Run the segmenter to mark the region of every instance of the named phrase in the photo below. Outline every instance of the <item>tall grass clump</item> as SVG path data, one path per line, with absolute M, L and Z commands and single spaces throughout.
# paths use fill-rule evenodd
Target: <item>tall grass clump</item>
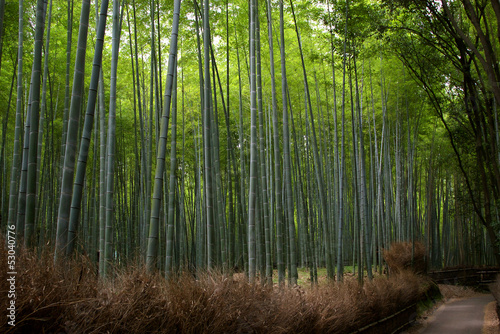
M 143 267 L 128 267 L 117 273 L 116 277 L 107 281 L 100 281 L 94 267 L 86 257 L 67 259 L 64 264 L 54 266 L 52 254 L 46 252 L 41 255 L 21 250 L 17 254 L 17 273 L 16 327 L 7 327 L 5 315 L 0 321 L 0 327 L 11 333 L 39 332 L 94 333 L 310 333 L 341 333 L 354 331 L 391 314 L 417 301 L 420 297 L 424 278 L 406 271 L 386 277 L 379 277 L 360 286 L 354 279 L 346 279 L 344 283 L 331 282 L 309 289 L 295 288 L 280 288 L 249 283 L 245 280 L 219 274 L 200 274 L 196 277 L 186 273 L 168 281 L 158 274 L 150 276 Z M 6 252 L 3 246 L 1 251 L 2 263 L 6 258 Z M 0 279 L 6 282 L 6 272 L 1 270 Z M 7 305 L 6 298 L 2 298 L 2 308 L 5 312 Z M 0 293 L 5 296 L 7 292 L 3 283 Z
M 424 245 L 420 242 L 396 242 L 391 244 L 389 249 L 383 251 L 384 259 L 388 266 L 391 273 L 397 273 L 402 271 L 409 270 L 417 274 L 425 274 L 427 271 L 426 253 Z
M 390 277 L 379 276 L 361 286 L 354 280 L 324 286 L 312 291 L 309 297 L 314 305 L 320 317 L 314 328 L 314 333 L 349 333 L 382 319 L 404 308 L 417 302 L 422 296 L 421 287 L 427 280 L 407 271 L 403 271 Z
M 18 246 L 16 253 L 15 274 L 16 315 L 15 327 L 9 328 L 14 332 L 22 333 L 56 331 L 67 327 L 68 315 L 68 308 L 77 307 L 90 299 L 95 299 L 100 288 L 97 279 L 94 268 L 89 259 L 83 255 L 59 265 L 54 265 L 53 253 L 45 250 L 38 254 Z M 1 303 L 1 309 L 5 313 L 10 300 L 7 296 L 10 287 L 3 282 L 0 286 Z M 6 247 L 0 247 L 0 263 L 7 265 L 7 251 Z M 0 320 L 0 328 L 8 329 L 7 323 L 9 319 L 3 315 Z M 0 270 L 0 280 L 5 283 L 8 277 L 7 270 Z M 1 237 L 0 241 L 5 246 L 5 240 Z

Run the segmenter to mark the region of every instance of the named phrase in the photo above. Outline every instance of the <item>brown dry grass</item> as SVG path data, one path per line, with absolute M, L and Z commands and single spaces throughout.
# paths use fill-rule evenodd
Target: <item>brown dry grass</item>
M 21 248 L 17 249 L 15 269 L 17 273 L 15 278 L 16 294 L 16 330 L 22 332 L 24 328 L 28 328 L 33 332 L 63 327 L 69 305 L 76 304 L 80 302 L 97 296 L 98 283 L 88 258 L 82 257 L 75 261 L 70 261 L 63 266 L 54 266 L 52 254 L 45 251 L 39 256 L 26 252 Z M 7 276 L 7 250 L 1 246 L 0 257 L 0 263 L 4 266 L 0 273 L 0 280 L 6 283 Z M 1 307 L 5 314 L 9 301 L 6 297 L 9 291 L 7 284 L 0 285 Z M 8 318 L 3 315 L 0 320 L 0 328 L 5 328 Z M 5 246 L 5 239 L 0 237 L 0 241 Z
M 142 269 L 133 268 L 121 272 L 112 281 L 102 282 L 98 281 L 92 266 L 86 258 L 82 257 L 54 267 L 51 254 L 45 253 L 40 257 L 29 252 L 20 251 L 17 256 L 17 275 L 16 326 L 10 332 L 24 332 L 114 333 L 338 333 L 356 330 L 393 313 L 418 300 L 422 293 L 421 288 L 425 283 L 425 279 L 406 271 L 388 277 L 379 277 L 361 287 L 353 280 L 347 280 L 343 283 L 332 282 L 306 291 L 300 287 L 280 289 L 251 284 L 221 275 L 202 275 L 196 279 L 189 274 L 181 275 L 176 281 L 168 282 L 158 275 L 149 275 Z M 0 306 L 5 314 L 8 298 L 1 298 Z M 6 251 L 2 246 L 0 263 L 6 263 Z M 0 328 L 6 328 L 7 317 L 3 315 L 0 320 Z M 6 284 L 0 286 L 0 295 L 7 296 Z M 0 280 L 6 281 L 6 270 L 1 270 Z
M 424 274 L 427 272 L 426 253 L 424 245 L 419 242 L 412 243 L 410 242 L 398 242 L 391 244 L 390 249 L 383 251 L 384 258 L 391 272 L 395 273 L 406 270 L 410 270 L 418 274 Z
M 494 301 L 490 303 L 485 307 L 484 324 L 482 330 L 482 334 L 500 334 L 500 322 L 498 318 L 498 316 L 496 312 L 496 305 L 497 305 L 496 301 Z
M 480 295 L 480 293 L 475 290 L 471 287 L 462 286 L 456 285 L 442 284 L 438 285 L 442 295 L 445 300 L 454 299 L 474 297 L 475 296 Z

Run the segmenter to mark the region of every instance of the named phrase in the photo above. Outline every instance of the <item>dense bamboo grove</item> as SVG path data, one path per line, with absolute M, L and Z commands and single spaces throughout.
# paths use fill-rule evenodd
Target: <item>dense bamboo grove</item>
M 1 227 L 16 226 L 17 243 L 42 250 L 45 246 L 55 250 L 55 261 L 62 261 L 76 252 L 88 254 L 103 277 L 112 275 L 112 267 L 143 262 L 150 272 L 160 269 L 167 277 L 184 270 L 244 271 L 250 280 L 271 283 L 276 268 L 279 283 L 297 284 L 297 267 L 309 267 L 311 283 L 317 282 L 317 267 L 326 267 L 328 277 L 342 280 L 345 265 L 355 265 L 359 281 L 383 270 L 382 251 L 396 241 L 420 241 L 426 246 L 430 267 L 498 264 L 500 157 L 497 106 L 500 101 L 500 72 L 496 59 L 500 49 L 500 8 L 497 3 L 465 0 L 408 2 L 404 1 L 240 1 L 110 1 L 54 2 L 50 0 L 22 0 L 17 3 L 0 0 L 0 107 L 2 120 L 0 161 Z

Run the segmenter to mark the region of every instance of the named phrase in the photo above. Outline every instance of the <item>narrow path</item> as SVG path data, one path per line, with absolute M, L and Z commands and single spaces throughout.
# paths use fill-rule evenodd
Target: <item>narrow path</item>
M 438 309 L 432 317 L 426 327 L 421 333 L 426 334 L 445 334 L 449 333 L 458 334 L 480 334 L 483 326 L 485 308 L 487 304 L 494 300 L 493 295 L 483 295 L 476 297 L 468 298 L 445 304 Z

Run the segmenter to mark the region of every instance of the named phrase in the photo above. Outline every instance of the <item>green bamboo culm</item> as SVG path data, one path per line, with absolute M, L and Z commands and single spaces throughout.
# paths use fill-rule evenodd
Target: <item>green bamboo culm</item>
M 3 40 L 4 24 L 5 4 L 5 0 L 0 0 L 0 75 L 1 73 L 1 66 L 2 60 L 1 62 L 3 51 Z
M 154 190 L 152 200 L 152 204 L 146 263 L 148 272 L 152 272 L 155 267 L 158 252 L 159 222 L 162 192 L 163 178 L 165 167 L 166 147 L 167 141 L 171 102 L 177 55 L 177 47 L 180 7 L 181 0 L 174 1 L 174 12 L 169 57 L 167 72 L 167 80 L 166 84 L 162 118 L 161 120 L 160 135 L 158 146 L 157 162 L 156 166 L 155 175 Z
M 60 257 L 65 254 L 67 246 L 68 230 L 69 219 L 71 204 L 72 189 L 74 172 L 76 151 L 80 114 L 82 103 L 84 80 L 85 61 L 89 21 L 90 7 L 90 0 L 82 0 L 77 52 L 76 57 L 70 108 L 69 112 L 67 138 L 66 139 L 63 168 L 62 173 L 61 192 L 59 202 L 57 225 L 56 246 L 54 256 L 54 261 L 57 262 Z
M 312 146 L 314 162 L 316 166 L 315 172 L 318 188 L 319 198 L 321 203 L 324 241 L 326 263 L 327 269 L 327 277 L 333 279 L 334 275 L 334 271 L 332 257 L 329 228 L 330 214 L 326 197 L 326 192 L 324 188 L 324 180 L 322 168 L 322 160 L 319 154 L 316 132 L 315 128 L 310 95 L 303 53 L 302 44 L 297 24 L 292 0 L 290 0 L 294 23 L 299 47 L 302 65 L 306 93 L 306 97 L 309 108 L 312 136 Z
M 206 218 L 207 262 L 207 266 L 209 270 L 214 268 L 215 263 L 215 253 L 214 226 L 213 185 L 212 181 L 213 171 L 212 165 L 213 147 L 211 143 L 212 130 L 211 126 L 212 108 L 212 92 L 210 78 L 210 35 L 209 12 L 209 0 L 205 0 L 203 10 L 203 33 L 204 55 L 204 67 L 203 120 L 204 158 L 204 165 L 205 189 L 204 194 L 206 206 Z
M 342 100 L 341 107 L 342 111 L 341 132 L 341 136 L 342 140 L 341 145 L 341 154 L 339 166 L 339 212 L 338 217 L 339 217 L 337 237 L 337 269 L 336 278 L 339 282 L 343 281 L 343 244 L 344 212 L 344 185 L 345 163 L 345 92 L 346 70 L 346 64 L 347 54 L 346 50 L 347 38 L 347 28 L 349 8 L 349 1 L 346 1 L 345 28 L 343 48 L 343 69 L 342 92 Z
M 64 102 L 63 119 L 62 134 L 60 156 L 60 168 L 64 168 L 64 163 L 66 148 L 67 135 L 69 114 L 71 98 L 70 86 L 71 66 L 71 54 L 73 34 L 73 16 L 74 0 L 68 0 L 67 3 L 67 26 L 66 59 L 65 86 L 65 95 Z M 62 181 L 63 173 L 61 170 L 59 183 L 63 182 Z
M 284 203 L 288 226 L 289 251 L 290 263 L 289 281 L 292 285 L 296 285 L 298 276 L 296 261 L 295 230 L 293 199 L 291 173 L 290 133 L 288 120 L 287 89 L 286 63 L 284 29 L 284 18 L 283 1 L 279 0 L 280 12 L 280 54 L 281 58 L 282 88 L 283 120 L 283 160 L 285 201 Z
M 167 233 L 166 242 L 166 257 L 165 274 L 166 278 L 170 278 L 172 276 L 173 268 L 173 262 L 174 242 L 173 238 L 174 230 L 174 208 L 176 178 L 175 171 L 177 167 L 176 152 L 177 121 L 177 76 L 176 63 L 174 66 L 174 79 L 172 97 L 172 117 L 171 145 L 170 168 L 169 190 L 168 203 Z
M 43 166 L 42 165 L 42 156 L 43 140 L 45 124 L 45 116 L 47 113 L 47 85 L 49 73 L 50 38 L 51 32 L 52 6 L 53 1 L 50 0 L 47 21 L 47 31 L 45 45 L 44 63 L 42 87 L 42 93 L 40 107 L 40 118 L 37 145 L 37 161 L 38 161 L 36 169 L 36 193 L 39 199 L 38 203 L 35 207 L 35 217 L 38 219 L 45 215 L 45 211 L 47 200 L 47 196 L 42 196 L 44 185 L 50 186 L 43 180 L 50 180 L 49 175 L 51 173 L 41 173 L 41 168 L 47 168 L 49 155 L 48 149 L 46 152 L 44 159 Z M 40 233 L 38 241 L 38 244 L 41 245 L 45 243 L 45 232 L 46 230 L 44 225 L 45 221 L 43 219 L 40 223 Z M 46 145 L 48 145 L 49 138 L 47 131 L 46 141 Z M 0 163 L 1 161 L 1 155 L 0 157 Z M 42 180 L 40 177 L 42 174 Z
M 196 260 L 196 267 L 199 271 L 202 268 L 206 267 L 206 250 L 205 246 L 206 226 L 203 222 L 203 216 L 206 212 L 202 212 L 201 178 L 201 152 L 198 151 L 198 141 L 196 140 L 199 136 L 199 123 L 198 121 L 197 130 L 193 132 L 194 137 L 193 139 L 194 143 L 196 167 L 198 166 L 195 178 L 195 191 L 196 195 L 195 196 L 196 224 L 196 234 L 197 234 L 195 246 Z M 204 99 L 203 96 L 204 92 L 203 65 L 201 54 L 201 44 L 200 31 L 198 19 L 199 12 L 196 0 L 193 0 L 193 4 L 195 13 L 195 23 L 197 47 L 198 70 L 199 80 L 200 108 L 200 112 L 203 116 Z
M 99 18 L 93 64 L 88 99 L 81 140 L 75 179 L 73 189 L 72 201 L 70 211 L 70 216 L 68 232 L 68 242 L 66 254 L 71 255 L 74 249 L 79 219 L 87 162 L 94 120 L 94 112 L 95 112 L 102 61 L 102 55 L 108 7 L 109 0 L 102 0 Z
M 20 238 L 24 237 L 26 205 L 27 177 L 28 164 L 29 144 L 30 125 L 31 119 L 30 115 L 31 109 L 29 101 L 31 100 L 31 86 L 28 95 L 28 101 L 26 115 L 24 123 L 24 131 L 22 149 L 21 165 L 19 187 L 17 203 L 16 229 L 17 233 Z
M 104 271 L 104 259 L 105 237 L 105 218 L 106 196 L 105 192 L 106 176 L 105 172 L 106 162 L 106 131 L 104 97 L 104 82 L 102 72 L 102 68 L 101 70 L 100 81 L 98 89 L 99 89 L 99 102 L 98 100 L 99 108 L 99 151 L 99 243 L 99 272 Z
M 259 145 L 260 173 L 259 177 L 260 181 L 260 188 L 263 205 L 263 222 L 265 250 L 264 255 L 266 260 L 262 260 L 261 266 L 265 264 L 265 283 L 272 285 L 272 265 L 271 242 L 271 231 L 270 211 L 268 195 L 268 191 L 267 169 L 268 161 L 266 161 L 266 146 L 264 124 L 266 122 L 263 110 L 261 63 L 260 23 L 258 1 L 256 4 L 255 20 L 256 32 L 256 63 L 257 95 L 259 122 Z M 262 275 L 262 280 L 264 280 L 264 275 Z
M 114 181 L 116 142 L 116 111 L 117 73 L 119 50 L 121 28 L 120 15 L 120 4 L 119 0 L 113 0 L 113 17 L 112 40 L 112 54 L 110 80 L 110 98 L 108 118 L 107 149 L 106 174 L 106 207 L 104 259 L 103 270 L 99 272 L 102 278 L 107 278 L 110 274 L 110 269 L 113 256 L 113 246 L 112 242 L 113 234 L 114 204 L 114 193 L 115 185 Z
M 11 82 L 8 101 L 8 105 L 6 113 L 3 120 L 2 129 L 0 156 L 1 175 L 0 178 L 2 191 L 1 189 L 0 211 L 8 213 L 9 212 L 9 195 L 7 195 L 7 189 L 8 185 L 7 176 L 7 163 L 5 157 L 6 153 L 7 131 L 7 127 L 9 123 L 9 119 L 11 107 L 11 103 L 14 92 L 14 86 L 16 81 L 17 75 L 17 55 L 16 58 L 16 64 L 14 67 Z M 8 220 L 8 214 L 7 215 L 6 215 Z
M 276 230 L 276 258 L 278 270 L 278 280 L 280 287 L 284 282 L 285 276 L 282 241 L 283 218 L 282 211 L 282 194 L 281 171 L 281 165 L 280 158 L 281 156 L 279 144 L 280 140 L 279 135 L 278 114 L 276 85 L 274 63 L 273 31 L 272 28 L 272 14 L 270 0 L 266 1 L 267 5 L 268 38 L 271 70 L 272 104 L 272 120 L 274 140 L 273 139 L 274 158 L 274 178 Z
M 256 215 L 256 200 L 257 196 L 256 192 L 257 184 L 257 131 L 256 116 L 257 112 L 256 91 L 256 72 L 255 65 L 256 61 L 255 56 L 255 33 L 256 29 L 255 24 L 255 1 L 251 0 L 250 17 L 250 100 L 251 122 L 250 155 L 250 171 L 249 194 L 248 219 L 248 240 L 249 272 L 248 274 L 250 283 L 254 283 L 256 274 L 256 220 L 258 219 Z
M 23 76 L 22 78 L 23 70 L 23 36 L 24 26 L 23 22 L 24 4 L 24 0 L 19 0 L 18 43 L 18 49 L 17 60 L 18 64 L 17 83 L 16 117 L 15 122 L 14 145 L 11 171 L 11 175 L 9 195 L 8 225 L 10 229 L 15 229 L 17 218 L 16 212 L 17 208 L 18 190 L 19 167 L 21 156 L 22 116 L 23 103 L 22 99 L 23 95 Z
M 242 92 L 241 67 L 239 53 L 239 48 L 236 48 L 237 63 L 238 69 L 239 107 L 238 105 L 239 121 L 238 131 L 240 151 L 240 185 L 239 189 L 240 203 L 240 216 L 242 217 L 239 231 L 241 236 L 240 239 L 243 264 L 246 273 L 248 273 L 248 249 L 245 234 L 246 229 L 242 226 L 244 222 L 247 222 L 247 208 L 245 204 L 246 200 L 245 192 L 246 188 L 245 157 L 245 149 L 244 151 L 245 143 L 243 133 L 243 103 Z M 237 35 L 235 30 L 235 38 L 237 41 Z
M 33 64 L 32 79 L 31 77 L 32 85 L 30 123 L 28 166 L 26 202 L 25 229 L 24 243 L 26 247 L 32 247 L 34 240 L 34 230 L 36 199 L 37 169 L 38 131 L 40 108 L 40 97 L 42 62 L 42 54 L 46 3 L 42 0 L 38 0 L 37 5 L 35 35 L 35 40 Z
M 367 274 L 370 281 L 373 277 L 372 268 L 372 260 L 370 255 L 371 247 L 371 216 L 369 212 L 368 199 L 366 181 L 366 169 L 363 134 L 362 119 L 362 97 L 359 92 L 357 74 L 356 57 L 354 56 L 355 71 L 356 97 L 357 95 L 356 103 L 358 120 L 359 136 L 359 147 L 358 151 L 359 157 L 359 168 L 360 170 L 358 175 L 360 195 L 360 214 L 362 231 L 361 236 L 362 245 L 364 245 L 364 250 L 361 255 L 366 265 Z

